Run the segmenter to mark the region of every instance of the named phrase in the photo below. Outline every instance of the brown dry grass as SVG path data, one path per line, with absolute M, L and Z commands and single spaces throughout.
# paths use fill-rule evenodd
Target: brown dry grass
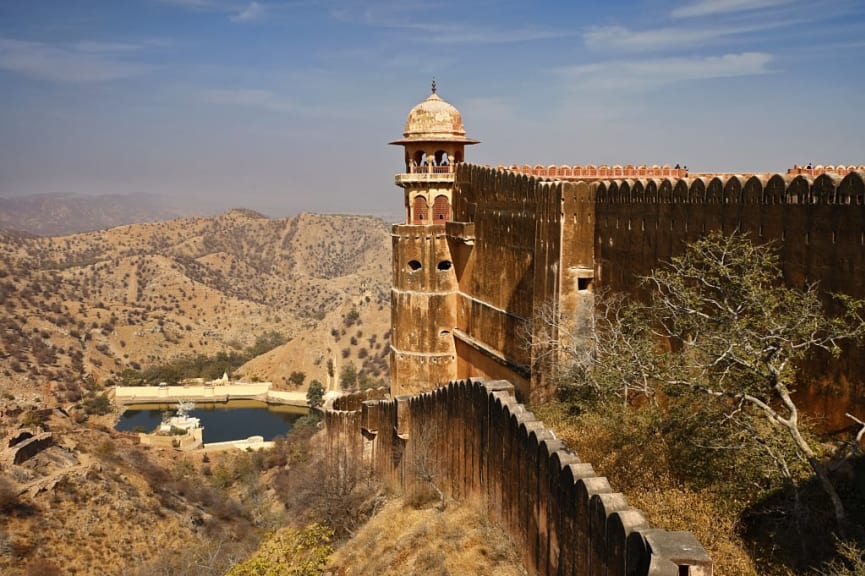
M 442 513 L 434 508 L 416 509 L 405 505 L 401 498 L 390 502 L 358 532 L 356 536 L 337 550 L 331 558 L 330 569 L 335 576 L 365 576 L 370 574 L 399 576 L 416 575 L 421 576 L 483 574 L 497 576 L 517 576 L 526 574 L 513 543 L 503 530 L 491 524 L 482 507 L 468 503 L 451 503 Z
M 613 489 L 624 493 L 630 505 L 642 511 L 652 527 L 670 530 L 684 530 L 692 532 L 713 558 L 715 574 L 730 576 L 753 576 L 760 573 L 747 551 L 745 544 L 736 532 L 738 519 L 735 513 L 738 504 L 723 499 L 707 491 L 695 491 L 678 485 L 665 470 L 664 455 L 652 448 L 657 444 L 650 442 L 623 448 L 614 446 L 610 431 L 601 424 L 600 420 L 591 418 L 577 419 L 568 416 L 563 405 L 553 402 L 542 406 L 533 407 L 536 416 L 544 421 L 568 447 L 579 455 L 582 461 L 591 463 L 598 474 L 607 476 Z
M 0 574 L 12 576 L 50 572 L 50 566 L 62 567 L 62 574 L 129 574 L 131 569 L 161 558 L 181 557 L 188 551 L 196 552 L 210 542 L 222 542 L 222 548 L 248 549 L 255 544 L 256 532 L 251 523 L 252 504 L 239 504 L 234 493 L 219 491 L 196 472 L 196 456 L 137 447 L 125 436 L 112 434 L 100 425 L 77 426 L 55 414 L 47 422 L 54 434 L 56 444 L 21 464 L 4 463 L 0 473 L 0 483 L 13 489 L 18 495 L 14 505 L 0 514 Z

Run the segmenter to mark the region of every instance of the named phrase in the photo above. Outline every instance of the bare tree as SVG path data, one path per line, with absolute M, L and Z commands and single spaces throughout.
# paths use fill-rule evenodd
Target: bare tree
M 438 500 L 437 510 L 442 511 L 446 509 L 446 497 L 439 484 L 443 474 L 442 465 L 438 450 L 442 440 L 438 437 L 439 428 L 435 425 L 424 425 L 412 433 L 409 439 L 411 443 L 411 449 L 409 453 L 409 465 L 415 480 L 420 482 L 420 486 L 415 486 L 408 498 L 416 504 L 421 504 L 427 501 L 425 493 L 434 492 Z
M 558 385 L 584 391 L 604 400 L 615 396 L 625 405 L 638 396 L 654 402 L 656 392 L 652 372 L 652 359 L 655 352 L 649 324 L 643 319 L 643 310 L 631 303 L 622 295 L 606 291 L 595 296 L 595 309 L 568 319 L 551 303 L 547 303 L 535 314 L 534 332 L 524 334 L 524 343 L 534 349 L 536 357 L 552 372 Z
M 604 401 L 619 399 L 626 408 L 635 397 L 655 402 L 657 392 L 668 397 L 697 393 L 694 401 L 711 397 L 717 402 L 723 421 L 706 421 L 705 426 L 740 430 L 737 434 L 717 438 L 722 443 L 735 439 L 734 445 L 708 446 L 735 450 L 753 441 L 792 486 L 800 458 L 807 464 L 831 502 L 840 530 L 845 526 L 845 508 L 832 483 L 816 443 L 811 438 L 792 395 L 800 384 L 800 367 L 818 351 L 838 356 L 841 343 L 865 337 L 865 302 L 841 295 L 832 295 L 835 314 L 828 314 L 816 284 L 799 289 L 786 286 L 776 253 L 770 246 L 753 245 L 745 235 L 714 233 L 687 246 L 686 252 L 643 279 L 648 295 L 646 303 L 629 301 L 622 296 L 608 293 L 596 296 L 594 315 L 584 314 L 577 318 L 564 318 L 554 305 L 543 306 L 533 321 L 533 331 L 523 339 L 532 345 L 535 356 L 554 365 L 559 385 L 586 392 Z M 849 414 L 861 427 L 854 451 L 865 434 L 865 423 Z
M 804 432 L 799 409 L 791 396 L 800 384 L 799 367 L 812 353 L 821 350 L 837 357 L 842 341 L 861 338 L 865 333 L 863 320 L 864 302 L 840 295 L 834 296 L 839 313 L 831 316 L 825 312 L 817 287 L 811 283 L 800 290 L 785 285 L 777 256 L 771 247 L 755 245 L 740 233 L 726 236 L 714 233 L 689 245 L 685 254 L 647 277 L 645 283 L 653 293 L 648 309 L 651 325 L 658 335 L 670 343 L 674 351 L 655 367 L 653 376 L 672 386 L 685 386 L 730 402 L 732 416 L 743 421 L 754 411 L 742 409 L 748 406 L 788 434 L 800 456 L 806 460 L 832 504 L 835 517 L 842 530 L 845 522 L 845 510 L 817 449 Z

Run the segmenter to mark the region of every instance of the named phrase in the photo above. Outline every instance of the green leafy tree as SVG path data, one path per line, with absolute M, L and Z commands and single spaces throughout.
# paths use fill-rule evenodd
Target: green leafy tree
M 289 377 L 289 381 L 297 387 L 300 387 L 303 383 L 306 377 L 305 373 L 301 371 L 293 371 Z
M 345 315 L 343 322 L 345 327 L 349 327 L 353 325 L 359 321 L 360 315 L 357 309 L 353 308 Z
M 311 381 L 311 382 L 307 391 L 307 402 L 311 408 L 319 408 L 323 403 L 323 399 L 325 392 L 324 386 L 316 379 Z
M 270 331 L 257 337 L 256 341 L 252 346 L 247 349 L 246 354 L 247 358 L 253 358 L 276 348 L 286 343 L 287 339 L 284 335 L 277 331 Z
M 340 373 L 340 384 L 342 388 L 346 390 L 354 388 L 357 384 L 358 380 L 358 373 L 355 366 L 352 362 L 348 362 L 342 369 Z

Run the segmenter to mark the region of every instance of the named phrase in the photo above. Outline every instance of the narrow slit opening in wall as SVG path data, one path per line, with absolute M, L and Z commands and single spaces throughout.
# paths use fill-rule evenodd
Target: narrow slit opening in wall
M 445 260 L 438 262 L 437 269 L 440 271 L 446 271 L 451 269 L 452 265 L 451 261 Z
M 592 278 L 578 278 L 578 291 L 591 291 L 592 285 Z

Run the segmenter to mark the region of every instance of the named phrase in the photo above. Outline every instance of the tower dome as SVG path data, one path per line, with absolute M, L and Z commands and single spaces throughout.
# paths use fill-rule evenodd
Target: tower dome
M 437 95 L 434 82 L 431 95 L 409 111 L 403 135 L 403 139 L 392 142 L 391 144 L 402 144 L 421 141 L 432 142 L 459 142 L 467 144 L 474 144 L 479 142 L 466 137 L 466 133 L 460 113 L 455 107 Z

